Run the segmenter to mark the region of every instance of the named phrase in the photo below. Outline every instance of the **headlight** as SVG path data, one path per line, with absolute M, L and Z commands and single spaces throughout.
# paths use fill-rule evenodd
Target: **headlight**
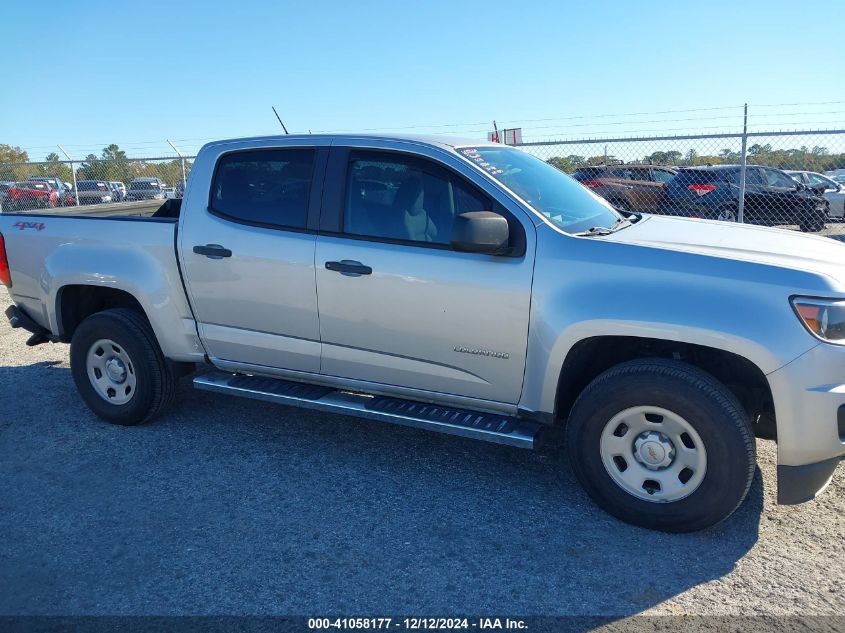
M 807 298 L 803 297 L 796 297 L 791 300 L 794 310 L 806 328 L 816 337 L 827 342 L 845 345 L 845 300 Z

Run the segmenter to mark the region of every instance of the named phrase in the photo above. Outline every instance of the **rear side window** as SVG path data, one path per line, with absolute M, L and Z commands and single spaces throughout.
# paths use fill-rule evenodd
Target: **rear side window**
M 628 180 L 632 180 L 633 178 L 630 168 L 621 167 L 618 167 L 607 170 L 606 175 L 618 179 Z
M 651 181 L 651 175 L 649 169 L 645 168 L 632 168 L 629 170 L 630 178 L 631 180 L 640 181 Z
M 732 172 L 725 170 L 681 170 L 678 174 L 675 181 L 680 184 L 690 183 L 707 184 L 712 184 L 729 181 Z
M 575 171 L 572 175 L 573 178 L 580 181 L 588 180 L 602 177 L 604 170 L 583 168 Z
M 214 213 L 236 221 L 263 226 L 299 229 L 305 229 L 315 151 L 310 149 L 276 149 L 236 152 L 225 155 L 218 162 L 211 191 L 210 208 Z
M 668 183 L 673 178 L 675 174 L 669 171 L 663 170 L 654 169 L 652 172 L 654 181 L 662 183 Z

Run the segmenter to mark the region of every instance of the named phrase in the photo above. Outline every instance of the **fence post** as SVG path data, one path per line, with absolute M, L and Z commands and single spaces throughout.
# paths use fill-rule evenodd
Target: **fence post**
M 167 143 L 171 146 L 178 156 L 179 156 L 181 164 L 182 187 L 183 195 L 186 187 L 186 170 L 185 159 L 183 155 L 180 151 L 171 141 L 166 139 Z
M 739 196 L 737 212 L 737 222 L 744 223 L 744 200 L 746 189 L 747 148 L 747 120 L 748 108 L 747 103 L 744 106 L 743 131 L 741 139 L 741 152 L 739 192 Z
M 61 145 L 58 145 L 59 148 L 66 157 L 70 162 L 72 173 L 74 191 L 75 207 L 80 205 L 78 188 L 77 187 L 77 180 L 76 171 L 73 159 L 70 156 Z

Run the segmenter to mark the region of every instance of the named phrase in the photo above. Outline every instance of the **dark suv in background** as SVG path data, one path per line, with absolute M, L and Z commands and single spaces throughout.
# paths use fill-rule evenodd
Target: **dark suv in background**
M 744 210 L 744 222 L 765 226 L 796 225 L 804 232 L 817 232 L 823 229 L 828 218 L 828 203 L 818 192 L 797 182 L 783 171 L 769 167 L 746 166 L 746 190 Z M 739 193 L 740 165 L 717 165 L 711 166 L 681 168 L 673 179 L 666 186 L 660 206 L 660 212 L 665 214 L 733 221 L 737 220 Z
M 630 164 L 601 165 L 578 168 L 571 176 L 621 210 L 626 211 L 654 213 L 658 212 L 663 198 L 663 189 L 677 172 L 673 168 L 648 164 Z

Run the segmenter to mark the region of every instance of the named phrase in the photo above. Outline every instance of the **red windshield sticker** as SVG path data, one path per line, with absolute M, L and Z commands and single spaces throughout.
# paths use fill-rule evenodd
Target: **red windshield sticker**
M 16 222 L 13 226 L 19 230 L 34 229 L 38 231 L 43 231 L 46 227 L 45 223 L 35 222 Z
M 462 153 L 467 158 L 492 175 L 498 175 L 504 173 L 504 170 L 498 168 L 484 160 L 477 150 L 473 148 L 463 149 Z

